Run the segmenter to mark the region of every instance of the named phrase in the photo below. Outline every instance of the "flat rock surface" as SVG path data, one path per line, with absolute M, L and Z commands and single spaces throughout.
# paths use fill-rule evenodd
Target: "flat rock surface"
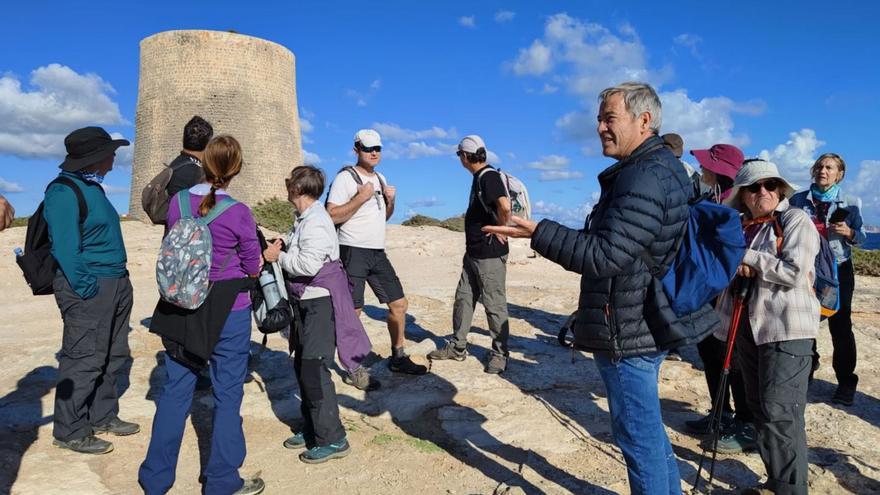
M 387 368 L 390 345 L 384 323 L 386 312 L 369 291 L 363 321 L 374 344 L 373 373 L 382 383 L 382 389 L 366 394 L 343 383 L 338 373 L 333 374 L 353 454 L 344 459 L 314 466 L 303 464 L 281 443 L 301 421 L 299 393 L 283 336 L 270 335 L 267 350 L 260 353 L 261 334 L 254 329 L 252 340 L 253 359 L 242 408 L 248 451 L 242 475 L 262 474 L 269 494 L 294 493 L 412 494 L 628 493 L 624 460 L 611 441 L 604 387 L 590 356 L 564 349 L 556 341 L 557 330 L 577 304 L 579 277 L 542 258 L 532 259 L 526 241 L 514 241 L 508 267 L 511 357 L 507 373 L 495 376 L 482 372 L 490 344 L 484 312 L 478 307 L 470 336 L 470 355 L 464 362 L 437 361 L 425 377 L 393 375 Z M 23 245 L 24 227 L 0 233 L 0 291 L 0 354 L 4 371 L 0 377 L 0 493 L 41 494 L 138 494 L 137 469 L 147 449 L 156 399 L 165 377 L 161 342 L 146 330 L 157 299 L 154 269 L 162 229 L 135 222 L 122 223 L 135 295 L 130 337 L 132 364 L 122 381 L 121 417 L 142 424 L 142 433 L 128 437 L 112 437 L 116 450 L 104 456 L 80 455 L 52 447 L 53 400 L 62 323 L 52 296 L 32 297 L 11 254 L 13 247 Z M 810 451 L 811 493 L 880 493 L 880 410 L 878 369 L 880 344 L 880 278 L 858 277 L 854 307 L 861 382 L 854 407 L 846 408 L 827 403 L 836 385 L 831 365 L 831 340 L 825 323 L 820 330 L 819 349 L 824 358 L 811 389 L 806 415 Z M 410 301 L 407 322 L 408 352 L 421 361 L 450 334 L 452 304 L 464 247 L 463 235 L 433 227 L 388 226 L 388 251 Z M 691 488 L 700 454 L 699 440 L 684 432 L 684 422 L 705 413 L 710 405 L 696 349 L 685 348 L 683 362 L 667 361 L 662 368 L 659 388 L 667 428 L 679 460 L 685 491 Z M 207 459 L 213 402 L 209 392 L 196 392 L 181 450 L 173 494 L 198 493 L 200 465 Z M 763 478 L 763 466 L 758 455 L 718 455 L 716 483 L 721 493 L 754 485 Z

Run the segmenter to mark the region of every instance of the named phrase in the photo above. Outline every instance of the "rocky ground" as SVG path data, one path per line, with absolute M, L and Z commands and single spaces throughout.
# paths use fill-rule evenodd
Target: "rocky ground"
M 269 350 L 259 354 L 260 333 L 254 331 L 252 348 L 255 358 L 241 411 L 249 449 L 242 475 L 262 474 L 269 493 L 432 494 L 555 493 L 628 493 L 623 458 L 611 442 L 604 388 L 590 357 L 558 346 L 554 335 L 577 303 L 578 277 L 543 259 L 529 259 L 526 243 L 514 244 L 508 268 L 508 295 L 511 319 L 511 360 L 508 372 L 494 377 L 481 371 L 489 344 L 485 316 L 478 312 L 471 335 L 471 356 L 465 362 L 438 362 L 425 377 L 392 376 L 385 366 L 390 347 L 384 324 L 385 310 L 369 295 L 363 319 L 378 354 L 372 368 L 384 388 L 366 395 L 335 378 L 353 454 L 344 459 L 317 466 L 304 465 L 281 444 L 300 420 L 298 390 L 282 336 L 269 336 Z M 135 293 L 130 338 L 132 361 L 121 402 L 121 416 L 142 424 L 141 434 L 113 439 L 115 451 L 95 458 L 53 448 L 50 424 L 62 324 L 52 296 L 31 297 L 13 260 L 12 248 L 23 244 L 24 227 L 0 233 L 0 290 L 0 354 L 4 370 L 0 381 L 0 493 L 126 494 L 139 492 L 135 474 L 148 445 L 155 400 L 164 378 L 161 343 L 145 326 L 157 299 L 153 266 L 162 229 L 130 221 L 123 224 Z M 851 409 L 828 404 L 835 385 L 830 363 L 831 341 L 823 324 L 818 347 L 825 357 L 811 389 L 807 417 L 812 493 L 880 493 L 880 395 L 878 373 L 880 342 L 880 279 L 861 277 L 857 279 L 855 324 L 859 348 L 860 390 Z M 411 303 L 406 331 L 415 359 L 421 359 L 449 334 L 453 293 L 459 275 L 464 235 L 432 227 L 389 226 L 389 251 Z M 700 453 L 699 440 L 683 432 L 684 422 L 705 412 L 710 406 L 695 349 L 684 349 L 684 362 L 666 362 L 661 371 L 660 390 L 666 424 L 678 458 L 685 490 L 690 490 Z M 194 400 L 192 418 L 185 435 L 173 493 L 197 493 L 200 465 L 208 457 L 212 401 L 210 393 L 198 392 Z M 719 456 L 716 473 L 718 493 L 757 484 L 764 474 L 758 455 Z

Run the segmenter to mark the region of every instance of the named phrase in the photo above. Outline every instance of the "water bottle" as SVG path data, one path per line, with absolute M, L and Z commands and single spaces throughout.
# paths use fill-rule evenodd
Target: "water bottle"
M 265 268 L 260 274 L 259 281 L 267 309 L 272 309 L 277 305 L 281 298 L 280 292 L 276 283 L 274 272 L 270 265 Z
M 21 247 L 18 247 L 14 248 L 14 253 L 16 257 L 16 258 L 21 257 L 24 253 L 23 254 L 23 250 Z

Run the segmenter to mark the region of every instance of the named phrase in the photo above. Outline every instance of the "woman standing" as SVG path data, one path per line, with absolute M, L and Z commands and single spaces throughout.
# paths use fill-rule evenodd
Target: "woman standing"
M 808 469 L 804 412 L 813 345 L 819 327 L 820 307 L 812 286 L 815 258 L 820 248 L 820 239 L 807 214 L 789 205 L 788 199 L 795 191 L 780 175 L 774 164 L 761 160 L 747 160 L 737 175 L 730 196 L 725 203 L 743 213 L 744 232 L 748 247 L 737 272 L 738 276 L 751 279 L 752 289 L 744 307 L 736 338 L 736 348 L 749 408 L 756 420 L 757 446 L 769 477 L 765 487 L 775 493 L 807 494 Z M 722 324 L 715 337 L 725 340 L 733 309 L 733 298 L 728 288 L 719 297 L 717 308 Z
M 854 373 L 857 359 L 856 341 L 852 329 L 851 310 L 855 281 L 851 247 L 861 245 L 867 238 L 860 212 L 861 201 L 844 196 L 839 185 L 845 175 L 846 166 L 844 160 L 836 153 L 826 153 L 818 158 L 811 169 L 813 182 L 809 190 L 796 193 L 791 200 L 791 205 L 807 212 L 820 234 L 828 240 L 837 261 L 838 271 L 840 306 L 838 312 L 828 319 L 833 345 L 833 368 L 839 385 L 832 398 L 833 402 L 848 406 L 853 404 L 859 377 Z M 815 352 L 813 368 L 818 368 L 819 354 Z
M 300 390 L 302 412 L 305 424 L 303 429 L 284 442 L 284 447 L 291 449 L 308 449 L 299 455 L 301 461 L 313 464 L 347 456 L 351 450 L 340 418 L 336 392 L 328 367 L 333 363 L 337 338 L 337 325 L 361 325 L 355 313 L 348 280 L 339 260 L 339 244 L 334 223 L 318 198 L 323 194 L 325 178 L 322 171 L 312 166 L 296 167 L 286 181 L 289 199 L 299 216 L 287 243 L 287 252 L 281 251 L 282 243 L 279 239 L 268 246 L 263 255 L 267 262 L 279 261 L 281 266 L 293 279 L 292 289 L 296 319 L 291 337 L 294 351 L 294 367 Z M 369 341 L 363 331 L 365 345 L 364 354 L 369 351 Z M 338 345 L 344 345 L 342 336 Z
M 243 396 L 243 385 L 247 370 L 251 331 L 250 297 L 246 290 L 261 268 L 260 250 L 254 217 L 246 205 L 228 200 L 227 187 L 243 166 L 240 144 L 232 136 L 217 136 L 207 144 L 203 166 L 207 181 L 180 192 L 170 202 L 167 225 L 171 228 L 182 218 L 181 205 L 196 217 L 207 217 L 216 208 L 226 208 L 208 225 L 212 238 L 212 250 L 210 276 L 212 287 L 205 302 L 195 310 L 185 310 L 161 300 L 152 318 L 151 331 L 162 335 L 166 347 L 165 362 L 168 376 L 157 404 L 149 450 L 139 470 L 139 481 L 146 494 L 163 494 L 172 487 L 186 419 L 189 413 L 199 369 L 199 360 L 193 357 L 202 354 L 208 357 L 214 404 L 214 412 L 210 456 L 204 472 L 204 494 L 261 494 L 265 485 L 260 478 L 243 481 L 237 472 L 245 460 L 246 451 L 240 408 Z M 215 343 L 194 348 L 191 342 Z

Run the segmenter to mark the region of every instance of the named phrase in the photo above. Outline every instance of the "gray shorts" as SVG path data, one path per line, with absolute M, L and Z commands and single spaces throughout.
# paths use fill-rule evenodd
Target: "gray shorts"
M 366 282 L 370 286 L 380 303 L 385 304 L 395 301 L 404 297 L 403 289 L 394 269 L 383 249 L 371 249 L 340 245 L 340 258 L 353 285 L 352 294 L 355 309 L 361 309 L 364 305 L 364 294 Z

